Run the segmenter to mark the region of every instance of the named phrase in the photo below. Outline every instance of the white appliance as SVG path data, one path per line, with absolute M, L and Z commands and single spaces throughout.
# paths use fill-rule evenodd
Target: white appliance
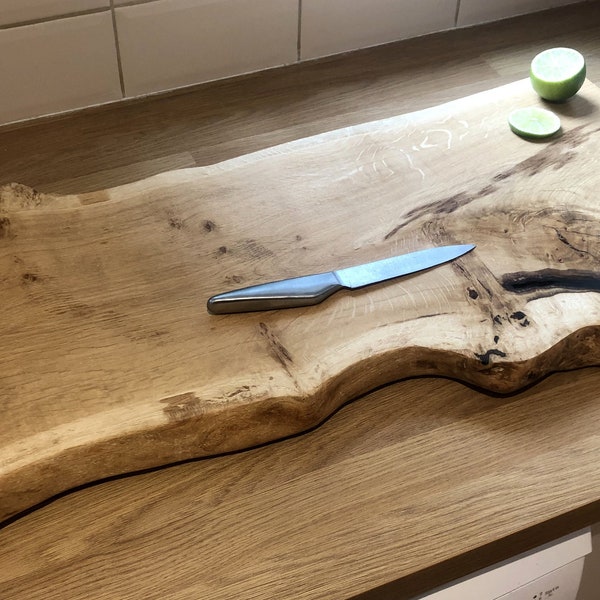
M 451 583 L 425 595 L 419 597 L 420 600 L 575 600 L 581 580 L 585 556 L 592 551 L 590 527 L 557 540 Z

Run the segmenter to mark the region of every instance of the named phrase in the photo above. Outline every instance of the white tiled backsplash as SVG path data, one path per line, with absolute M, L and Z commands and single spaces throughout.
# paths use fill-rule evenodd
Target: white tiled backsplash
M 195 84 L 453 28 L 502 18 L 571 3 L 578 0 L 0 0 L 0 125 L 12 122 Z

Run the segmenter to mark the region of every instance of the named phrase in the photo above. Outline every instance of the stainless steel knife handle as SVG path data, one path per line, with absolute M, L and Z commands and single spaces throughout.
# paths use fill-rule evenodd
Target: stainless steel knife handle
M 207 303 L 207 310 L 213 314 L 221 314 L 269 310 L 307 306 L 319 303 L 343 287 L 333 272 L 327 272 L 282 280 L 244 288 L 212 296 Z

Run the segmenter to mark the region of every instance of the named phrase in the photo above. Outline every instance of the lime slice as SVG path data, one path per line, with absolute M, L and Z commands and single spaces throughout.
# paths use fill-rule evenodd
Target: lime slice
M 575 49 L 559 47 L 546 50 L 535 56 L 531 63 L 530 72 L 530 80 L 535 91 L 544 99 L 557 102 L 564 101 L 576 94 L 583 84 L 586 76 L 586 65 L 583 56 Z
M 528 107 L 515 110 L 509 116 L 508 120 L 511 130 L 522 137 L 531 138 L 545 138 L 553 135 L 559 130 L 561 125 L 559 117 L 551 111 L 537 107 Z

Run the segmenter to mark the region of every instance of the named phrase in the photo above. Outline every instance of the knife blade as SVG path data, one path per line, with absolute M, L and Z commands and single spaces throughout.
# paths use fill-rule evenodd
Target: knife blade
M 464 244 L 435 247 L 406 254 L 327 272 L 285 279 L 247 287 L 215 295 L 207 300 L 207 311 L 212 314 L 221 314 L 273 310 L 306 306 L 318 304 L 341 289 L 355 289 L 428 269 L 453 260 L 476 248 L 474 244 Z

